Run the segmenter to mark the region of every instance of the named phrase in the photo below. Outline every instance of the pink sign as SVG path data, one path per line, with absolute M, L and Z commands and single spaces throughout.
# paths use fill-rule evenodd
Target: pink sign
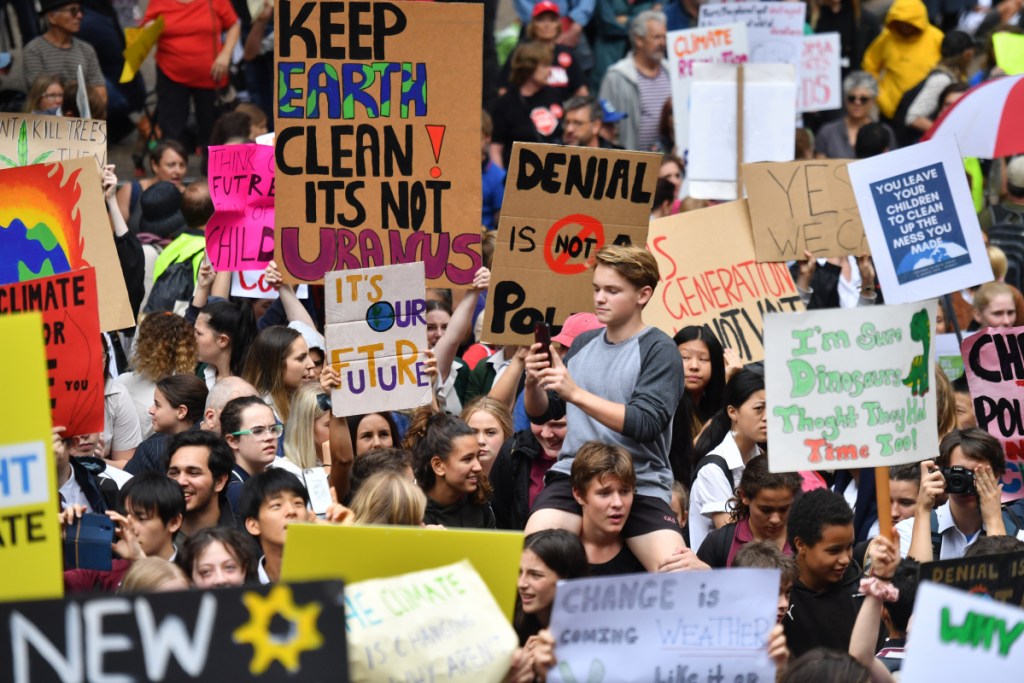
M 209 186 L 215 212 L 206 228 L 206 254 L 216 271 L 262 270 L 274 256 L 274 147 L 253 144 L 238 145 L 210 146 L 209 151 Z
M 1006 470 L 1002 479 L 1003 487 L 1002 498 L 1003 502 L 1024 498 L 1024 476 L 1021 469 L 1024 464 L 1024 416 L 1021 403 L 1024 391 L 1024 327 L 1011 328 L 986 328 L 963 340 L 961 348 L 964 365 L 978 426 L 1002 442 L 1006 458 Z

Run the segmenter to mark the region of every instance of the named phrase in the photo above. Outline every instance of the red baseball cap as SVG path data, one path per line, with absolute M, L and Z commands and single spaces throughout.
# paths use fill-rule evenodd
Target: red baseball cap
M 532 13 L 532 18 L 537 18 L 541 13 L 550 12 L 560 17 L 560 11 L 558 5 L 554 2 L 550 0 L 542 0 L 534 6 Z
M 567 348 L 571 346 L 575 338 L 579 335 L 585 332 L 600 328 L 604 326 L 593 313 L 575 313 L 568 317 L 562 327 L 560 333 L 556 336 L 552 337 L 552 342 L 558 342 Z

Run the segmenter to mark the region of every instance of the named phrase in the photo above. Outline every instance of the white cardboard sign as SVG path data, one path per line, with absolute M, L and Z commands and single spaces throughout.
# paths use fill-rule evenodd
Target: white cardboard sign
M 231 290 L 231 296 L 246 298 L 269 299 L 275 300 L 279 298 L 278 291 L 265 283 L 264 272 L 260 270 L 253 270 L 249 271 L 232 271 Z M 300 299 L 308 298 L 308 285 L 303 285 L 294 286 L 296 296 Z
M 814 112 L 841 109 L 841 58 L 840 35 L 834 32 L 808 35 L 803 36 L 799 71 L 801 82 L 798 107 L 801 112 Z

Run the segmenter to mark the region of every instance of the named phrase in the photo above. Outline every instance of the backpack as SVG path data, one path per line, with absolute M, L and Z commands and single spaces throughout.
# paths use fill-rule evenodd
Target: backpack
M 199 241 L 190 253 L 179 255 L 177 259 L 160 273 L 154 283 L 143 311 L 145 313 L 168 311 L 173 312 L 178 301 L 190 301 L 195 284 L 195 274 L 198 268 L 197 259 L 201 259 L 205 248 L 205 242 Z
M 892 125 L 899 147 L 905 147 L 917 143 L 924 133 L 907 125 L 906 118 L 909 109 L 924 87 L 929 78 L 938 73 L 948 73 L 941 69 L 935 68 L 930 71 L 925 78 L 904 93 L 901 97 L 892 119 Z
M 708 454 L 701 458 L 698 462 L 693 474 L 690 485 L 692 489 L 700 470 L 706 465 L 714 465 L 720 468 L 730 485 L 730 490 L 735 491 L 736 485 L 731 470 L 723 457 L 715 454 Z

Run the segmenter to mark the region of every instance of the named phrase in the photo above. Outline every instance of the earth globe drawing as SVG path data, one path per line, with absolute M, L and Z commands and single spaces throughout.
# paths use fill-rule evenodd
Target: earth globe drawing
M 6 257 L 0 260 L 0 284 L 9 284 L 69 271 L 71 266 L 58 240 L 50 228 L 41 222 L 29 229 L 20 219 L 15 218 L 6 226 L 0 226 L 0 253 Z
M 395 312 L 393 306 L 388 302 L 382 301 L 373 304 L 367 309 L 366 320 L 370 328 L 377 332 L 384 332 L 392 328 L 395 323 Z
M 964 257 L 969 255 L 968 251 L 961 245 L 954 243 L 940 243 L 934 247 L 923 252 L 906 255 L 897 268 L 897 274 L 907 273 Z

